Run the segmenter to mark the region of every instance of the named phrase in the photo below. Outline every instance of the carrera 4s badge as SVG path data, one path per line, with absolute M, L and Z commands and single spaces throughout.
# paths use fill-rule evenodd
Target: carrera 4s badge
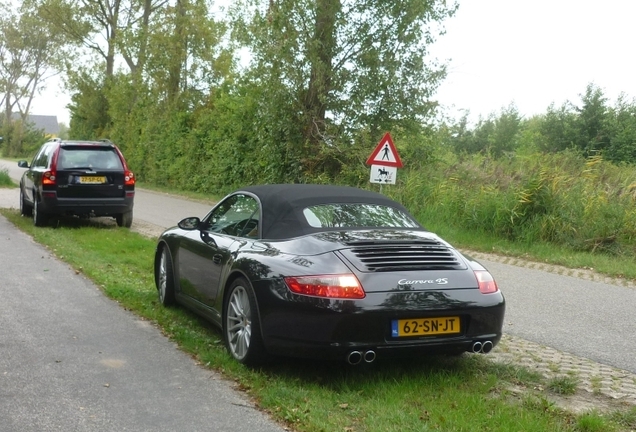
M 436 278 L 438 279 L 430 280 L 412 280 L 402 279 L 398 281 L 398 285 L 413 285 L 428 284 L 432 284 L 443 285 L 448 284 L 448 278 Z

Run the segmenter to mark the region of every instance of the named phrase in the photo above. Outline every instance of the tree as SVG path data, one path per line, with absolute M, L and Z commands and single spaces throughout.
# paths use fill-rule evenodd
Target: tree
M 636 99 L 629 100 L 626 95 L 620 95 L 614 107 L 609 110 L 606 121 L 606 126 L 609 137 L 609 144 L 603 154 L 604 158 L 613 162 L 619 162 L 636 163 Z
M 118 53 L 122 54 L 127 65 L 133 72 L 143 67 L 147 45 L 147 29 L 151 14 L 168 3 L 168 0 L 28 0 L 38 5 L 41 18 L 50 25 L 62 32 L 68 39 L 76 45 L 84 48 L 95 54 L 104 61 L 104 76 L 108 79 L 113 76 Z
M 55 31 L 46 26 L 42 26 L 37 17 L 36 10 L 32 8 L 30 2 L 25 2 L 17 11 L 9 5 L 0 3 L 0 90 L 3 113 L 4 143 L 12 149 L 15 154 L 19 154 L 22 150 L 21 145 L 22 138 L 25 132 L 21 125 L 25 124 L 33 99 L 42 89 L 46 80 L 55 74 L 58 67 L 61 53 L 60 49 L 64 41 Z M 21 120 L 16 127 L 10 127 L 15 111 L 19 113 Z
M 249 48 L 251 62 L 249 72 L 251 79 L 263 86 L 268 95 L 262 103 L 262 110 L 280 113 L 281 103 L 291 104 L 292 117 L 281 119 L 276 115 L 264 115 L 278 118 L 287 130 L 285 134 L 302 140 L 290 146 L 304 159 L 305 169 L 311 170 L 311 158 L 318 155 L 323 145 L 333 146 L 336 141 L 345 142 L 360 130 L 368 129 L 373 137 L 389 129 L 419 130 L 430 115 L 435 105 L 430 99 L 445 74 L 445 67 L 426 60 L 427 46 L 434 41 L 441 21 L 454 13 L 456 6 L 447 6 L 445 1 L 397 0 L 378 1 L 374 0 L 240 0 L 233 10 L 235 34 L 243 45 Z
M 519 135 L 521 128 L 521 117 L 516 107 L 513 104 L 501 110 L 499 116 L 495 118 L 493 135 L 490 140 L 490 152 L 495 157 L 500 157 L 506 153 L 513 152 L 518 147 Z
M 155 20 L 149 24 L 147 59 L 144 71 L 148 85 L 157 91 L 159 99 L 176 102 L 184 92 L 186 99 L 193 97 L 200 101 L 206 98 L 213 88 L 221 84 L 231 69 L 232 57 L 231 50 L 223 46 L 222 41 L 226 36 L 227 28 L 225 23 L 215 20 L 210 13 L 208 3 L 204 0 L 177 0 L 174 5 L 164 8 L 155 15 Z
M 567 102 L 557 108 L 552 104 L 549 106 L 546 114 L 542 116 L 539 126 L 539 129 L 541 138 L 538 144 L 539 149 L 546 152 L 554 153 L 575 147 L 577 140 L 577 115 L 571 103 Z
M 580 107 L 578 106 L 574 108 L 578 113 L 577 123 L 578 133 L 577 146 L 587 155 L 591 155 L 606 148 L 609 142 L 605 125 L 607 120 L 608 111 L 607 100 L 601 89 L 593 84 L 588 84 L 585 93 L 581 95 L 582 103 Z

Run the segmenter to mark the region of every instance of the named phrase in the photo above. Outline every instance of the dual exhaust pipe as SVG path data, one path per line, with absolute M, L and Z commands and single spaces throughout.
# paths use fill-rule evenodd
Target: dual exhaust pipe
M 477 341 L 473 343 L 472 348 L 472 352 L 475 353 L 487 354 L 493 349 L 493 345 L 492 341 L 485 341 L 483 342 Z
M 357 365 L 363 362 L 368 363 L 372 363 L 376 359 L 376 355 L 375 351 L 371 350 L 365 351 L 352 351 L 347 355 L 346 360 L 350 365 Z M 488 340 L 483 342 L 479 341 L 474 342 L 472 346 L 472 352 L 475 353 L 487 354 L 492 351 L 493 347 L 493 342 Z
M 352 351 L 347 355 L 346 360 L 350 365 L 358 365 L 363 361 L 367 363 L 372 363 L 376 359 L 376 355 L 375 351 L 371 350 L 365 351 Z

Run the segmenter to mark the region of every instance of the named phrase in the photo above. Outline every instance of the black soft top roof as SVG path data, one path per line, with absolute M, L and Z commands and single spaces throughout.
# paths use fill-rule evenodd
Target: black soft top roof
M 246 187 L 237 192 L 243 191 L 251 193 L 258 197 L 262 206 L 261 237 L 267 239 L 283 239 L 296 237 L 325 230 L 309 226 L 303 214 L 303 210 L 307 207 L 315 205 L 339 203 L 365 203 L 382 205 L 396 208 L 410 216 L 408 210 L 400 204 L 381 194 L 356 188 L 344 186 L 303 184 L 272 184 Z

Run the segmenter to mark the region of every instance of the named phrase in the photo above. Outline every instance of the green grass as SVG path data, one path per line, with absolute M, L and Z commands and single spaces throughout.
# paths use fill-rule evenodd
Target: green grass
M 11 188 L 16 187 L 16 185 L 10 177 L 7 169 L 5 168 L 0 170 L 0 188 Z
M 577 388 L 579 381 L 577 378 L 569 376 L 561 376 L 551 379 L 548 383 L 548 388 L 555 393 L 565 395 L 571 395 L 576 393 Z
M 179 307 L 165 308 L 158 304 L 152 269 L 155 242 L 125 229 L 82 222 L 65 223 L 56 228 L 35 228 L 29 218 L 21 218 L 16 210 L 1 209 L 0 213 L 87 277 L 123 307 L 153 322 L 204 366 L 214 369 L 234 380 L 265 410 L 278 420 L 298 431 L 338 431 L 361 432 L 388 431 L 562 431 L 629 430 L 633 425 L 634 414 L 618 411 L 604 415 L 596 413 L 575 416 L 556 408 L 538 388 L 549 388 L 541 377 L 519 367 L 492 363 L 484 356 L 466 355 L 458 358 L 432 357 L 398 361 L 380 361 L 361 367 L 350 367 L 345 364 L 285 359 L 259 369 L 249 369 L 232 360 L 224 348 L 219 331 L 215 328 Z M 524 395 L 509 390 L 512 386 L 525 389 Z

